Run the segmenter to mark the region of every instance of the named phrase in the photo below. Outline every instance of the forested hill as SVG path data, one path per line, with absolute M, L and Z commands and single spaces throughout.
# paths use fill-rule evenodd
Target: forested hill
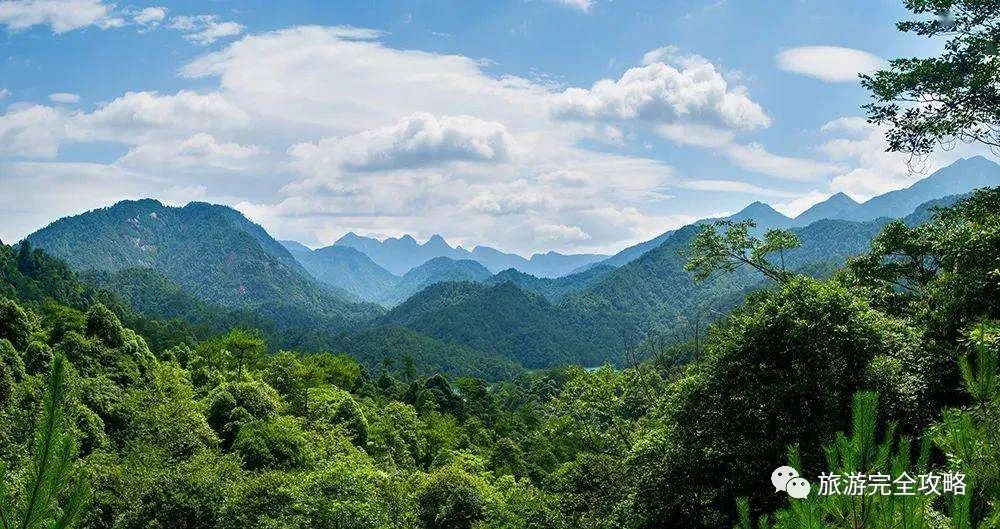
M 343 329 L 356 328 L 378 315 L 381 310 L 376 306 L 353 302 L 349 294 L 321 285 L 310 276 L 283 246 L 272 238 L 260 227 L 230 208 L 202 203 L 192 203 L 182 208 L 168 207 L 154 200 L 124 201 L 110 207 L 59 220 L 27 237 L 29 243 L 65 260 L 76 270 L 98 270 L 112 272 L 135 267 L 153 268 L 197 298 L 228 307 L 253 309 L 285 327 L 320 325 Z
M 530 368 L 548 367 L 565 364 L 598 365 L 614 359 L 605 339 L 593 332 L 585 320 L 550 303 L 542 296 L 525 291 L 510 282 L 490 286 L 471 282 L 448 282 L 432 285 L 389 312 L 380 321 L 387 324 L 404 326 L 436 338 L 461 344 L 508 358 Z M 614 315 L 597 313 L 588 316 L 603 322 Z
M 698 319 L 714 319 L 714 315 L 727 312 L 740 303 L 748 292 L 767 286 L 769 282 L 757 271 L 746 268 L 698 282 L 684 269 L 690 244 L 700 228 L 696 226 L 688 226 L 675 232 L 664 243 L 635 260 L 611 272 L 602 280 L 583 292 L 567 296 L 562 303 L 565 308 L 577 313 L 600 311 L 616 314 L 615 325 L 626 325 L 624 330 L 630 333 L 629 343 L 650 332 L 666 333 L 677 340 L 690 339 L 691 324 Z M 816 274 L 843 264 L 849 257 L 863 253 L 887 220 L 867 222 L 826 220 L 792 230 L 800 239 L 802 246 L 786 253 L 786 261 L 790 269 Z M 615 329 L 607 329 L 604 334 L 612 334 Z
M 742 303 L 748 292 L 774 285 L 757 271 L 745 268 L 698 282 L 684 269 L 690 244 L 701 227 L 692 225 L 673 232 L 660 246 L 618 269 L 595 271 L 596 279 L 580 292 L 568 294 L 553 302 L 524 290 L 539 284 L 508 273 L 492 278 L 493 287 L 471 283 L 440 283 L 427 288 L 392 310 L 379 321 L 410 327 L 433 337 L 504 355 L 530 368 L 572 363 L 594 366 L 607 362 L 621 362 L 620 353 L 655 334 L 668 344 L 692 339 L 695 324 L 702 326 Z M 864 252 L 888 219 L 870 222 L 822 221 L 794 230 L 802 246 L 787 253 L 786 260 L 790 269 L 822 277 L 851 257 Z

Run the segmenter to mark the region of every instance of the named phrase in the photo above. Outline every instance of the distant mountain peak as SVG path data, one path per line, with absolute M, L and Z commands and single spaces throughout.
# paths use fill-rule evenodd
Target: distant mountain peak
M 838 202 L 847 202 L 851 203 L 858 204 L 858 202 L 844 192 L 838 192 L 830 196 L 827 200 L 827 202 L 833 201 Z
M 445 250 L 451 250 L 451 247 L 445 240 L 442 236 L 438 234 L 434 234 L 422 245 L 425 247 L 438 249 Z
M 769 205 L 760 201 L 755 201 L 730 217 L 732 220 L 743 220 L 749 218 L 757 220 L 764 220 L 776 218 L 785 219 L 789 219 Z
M 352 231 L 349 231 L 334 242 L 333 244 L 338 245 L 349 245 L 372 240 L 371 238 L 363 237 Z

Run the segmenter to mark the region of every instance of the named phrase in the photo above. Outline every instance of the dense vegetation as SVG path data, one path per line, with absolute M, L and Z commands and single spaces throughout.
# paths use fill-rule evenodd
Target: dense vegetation
M 403 333 L 372 346 L 350 348 L 351 355 L 271 353 L 257 332 L 238 329 L 156 350 L 128 326 L 128 309 L 109 310 L 115 299 L 80 282 L 64 265 L 40 252 L 3 247 L 3 299 L 0 303 L 0 458 L 8 470 L 11 505 L 24 505 L 37 476 L 37 435 L 71 440 L 60 475 L 38 516 L 45 521 L 74 510 L 71 498 L 88 491 L 76 518 L 79 527 L 426 527 L 430 528 L 717 527 L 764 524 L 785 527 L 875 527 L 897 515 L 915 521 L 912 526 L 988 527 L 997 521 L 1000 400 L 996 366 L 1000 303 L 1000 190 L 982 191 L 917 227 L 898 221 L 885 226 L 866 253 L 823 281 L 792 273 L 751 296 L 727 318 L 714 324 L 683 366 L 672 348 L 623 370 L 566 368 L 518 374 L 493 384 L 468 376 L 422 376 L 413 357 L 390 358 L 373 370 L 353 358 L 420 345 Z M 970 495 L 907 503 L 865 498 L 866 511 L 852 511 L 823 496 L 792 504 L 763 485 L 774 466 L 788 462 L 790 448 L 796 465 L 811 477 L 826 469 L 958 469 L 969 475 Z M 59 420 L 36 422 L 55 386 L 64 388 Z M 512 284 L 446 283 L 447 288 L 513 290 Z M 883 445 L 867 464 L 850 456 Z M 53 367 L 65 363 L 65 376 L 53 386 Z

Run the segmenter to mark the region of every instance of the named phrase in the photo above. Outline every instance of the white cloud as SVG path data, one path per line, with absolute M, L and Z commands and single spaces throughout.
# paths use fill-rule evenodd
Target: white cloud
M 590 235 L 580 228 L 581 227 L 562 224 L 539 224 L 533 226 L 532 230 L 536 240 L 543 244 L 552 245 L 564 245 L 567 243 L 579 243 L 590 239 Z
M 867 52 L 850 48 L 830 46 L 805 46 L 784 50 L 778 54 L 775 59 L 779 68 L 783 70 L 816 78 L 828 82 L 857 82 L 859 73 L 870 73 L 885 65 L 885 61 L 879 57 Z
M 201 93 L 183 90 L 173 95 L 161 95 L 155 92 L 129 92 L 88 114 L 77 116 L 73 123 L 75 136 L 80 139 L 93 140 L 111 140 L 132 144 L 163 136 L 177 138 L 199 132 L 237 129 L 250 125 L 249 114 L 216 92 Z
M 0 239 L 9 244 L 63 216 L 81 213 L 88 210 L 107 206 L 116 201 L 156 195 L 164 186 L 163 182 L 154 181 L 140 174 L 131 173 L 108 165 L 90 163 L 31 162 L 0 162 L 0 215 L 4 220 L 0 225 Z
M 21 31 L 39 25 L 49 25 L 53 33 L 60 34 L 89 26 L 96 26 L 102 29 L 124 25 L 124 21 L 112 14 L 113 6 L 98 0 L 6 0 L 0 3 L 0 25 L 4 25 L 9 31 Z
M 195 16 L 175 16 L 171 18 L 170 28 L 181 31 L 185 39 L 200 45 L 208 45 L 222 38 L 238 36 L 243 32 L 244 28 L 241 24 L 229 21 L 222 21 L 215 15 L 199 15 Z
M 754 143 L 747 145 L 732 144 L 726 147 L 724 151 L 727 157 L 736 165 L 746 170 L 790 180 L 807 181 L 815 180 L 823 176 L 830 176 L 843 168 L 835 163 L 822 162 L 806 158 L 787 157 L 774 154 L 766 150 L 762 145 Z
M 906 153 L 888 152 L 884 129 L 868 123 L 861 117 L 845 117 L 826 123 L 820 130 L 836 135 L 821 145 L 819 150 L 845 167 L 831 180 L 830 191 L 841 191 L 860 201 L 866 200 L 876 195 L 906 187 L 925 177 L 928 173 L 951 163 L 960 158 L 983 153 L 975 146 L 961 144 L 952 149 L 938 149 L 927 158 L 911 159 Z
M 569 88 L 556 99 L 552 113 L 559 119 L 582 121 L 621 121 L 638 120 L 656 124 L 693 123 L 739 130 L 751 130 L 768 126 L 771 121 L 761 106 L 750 98 L 745 87 L 731 86 L 710 61 L 698 56 L 679 54 L 675 48 L 667 47 L 646 54 L 643 66 L 628 69 L 619 80 L 604 79 L 597 82 L 589 89 Z
M 509 158 L 512 140 L 503 124 L 465 116 L 436 116 L 426 113 L 416 113 L 391 126 L 368 130 L 342 138 L 328 138 L 315 143 L 296 144 L 288 151 L 299 166 L 328 168 L 332 165 L 355 171 L 387 170 L 428 166 L 455 161 L 502 162 Z
M 797 196 L 797 193 L 782 190 L 766 188 L 745 182 L 739 181 L 720 179 L 709 179 L 705 180 L 687 180 L 677 185 L 686 189 L 702 191 L 741 193 L 777 197 L 790 197 Z
M 11 108 L 6 114 L 0 115 L 0 155 L 8 155 L 32 158 L 50 158 L 56 156 L 60 141 L 65 136 L 65 117 L 54 108 L 38 105 Z
M 560 4 L 577 9 L 585 13 L 589 11 L 593 4 L 593 0 L 551 0 L 559 4 Z
M 792 200 L 784 202 L 772 204 L 775 209 L 785 215 L 794 218 L 812 206 L 829 198 L 832 193 L 813 190 L 806 193 L 798 195 Z
M 4 89 L 0 89 L 0 100 L 2 100 L 10 96 L 11 93 L 9 89 L 3 88 Z
M 710 148 L 715 148 L 727 146 L 733 142 L 735 135 L 732 131 L 707 125 L 684 123 L 675 123 L 658 126 L 656 131 L 662 136 L 682 145 Z
M 61 92 L 59 93 L 54 93 L 49 95 L 50 100 L 57 103 L 74 104 L 80 102 L 80 96 L 76 94 L 72 93 L 67 93 Z
M 300 27 L 245 37 L 215 52 L 204 54 L 181 69 L 183 78 L 195 78 L 200 91 L 182 90 L 173 94 L 128 92 L 86 113 L 39 106 L 36 116 L 0 117 L 9 123 L 4 136 L 18 139 L 3 146 L 16 156 L 56 154 L 60 142 L 111 141 L 129 148 L 115 164 L 99 166 L 120 178 L 133 177 L 145 184 L 98 185 L 106 203 L 128 196 L 191 197 L 234 204 L 279 237 L 326 245 L 345 232 L 428 235 L 438 233 L 462 244 L 488 243 L 513 251 L 613 251 L 689 222 L 699 215 L 678 212 L 672 193 L 686 181 L 662 161 L 583 148 L 597 130 L 609 139 L 632 140 L 628 125 L 613 120 L 580 122 L 553 118 L 551 106 L 564 95 L 553 84 L 485 73 L 486 62 L 466 57 L 392 48 L 379 41 L 380 32 L 350 27 Z M 688 102 L 690 120 L 673 119 L 649 124 L 697 132 L 697 143 L 728 146 L 739 127 L 726 119 L 725 105 Z M 764 188 L 693 183 L 728 192 L 772 192 Z M 70 169 L 52 164 L 32 168 L 65 174 Z M 691 66 L 677 65 L 676 72 L 698 78 Z M 59 216 L 44 208 L 33 214 L 46 220 Z M 734 95 L 728 83 L 723 92 Z
M 220 142 L 207 133 L 198 133 L 186 139 L 144 143 L 129 150 L 117 163 L 121 165 L 139 168 L 148 167 L 171 168 L 181 168 L 191 171 L 201 171 L 211 169 L 220 169 L 234 171 L 253 168 L 268 151 L 259 146 Z
M 156 6 L 147 7 L 134 14 L 132 18 L 133 22 L 143 28 L 148 29 L 156 28 L 165 20 L 168 10 L 166 7 Z

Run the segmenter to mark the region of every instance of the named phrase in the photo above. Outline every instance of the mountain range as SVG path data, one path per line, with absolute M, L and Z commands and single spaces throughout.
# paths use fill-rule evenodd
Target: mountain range
M 302 350 L 337 350 L 363 357 L 369 367 L 408 356 L 428 371 L 477 366 L 490 376 L 523 367 L 534 368 L 572 362 L 587 365 L 619 361 L 621 352 L 652 335 L 673 342 L 688 339 L 698 326 L 742 302 L 747 292 L 767 284 L 765 279 L 749 268 L 697 283 L 684 268 L 686 251 L 699 229 L 698 223 L 673 230 L 612 256 L 537 254 L 528 259 L 480 246 L 469 252 L 434 236 L 422 245 L 410 236 L 382 241 L 350 234 L 327 247 L 314 250 L 293 241 L 276 242 L 265 230 L 229 207 L 194 202 L 178 209 L 150 200 L 123 201 L 110 207 L 59 220 L 28 236 L 26 242 L 62 259 L 92 283 L 115 292 L 142 313 L 197 321 L 210 327 L 213 321 L 242 322 L 271 329 L 279 344 L 295 343 Z M 946 205 L 979 185 L 1000 185 L 1000 167 L 982 158 L 971 158 L 942 169 L 908 188 L 858 203 L 839 193 L 792 219 L 757 201 L 728 219 L 752 219 L 763 228 L 790 227 L 800 239 L 801 246 L 785 254 L 789 268 L 819 277 L 865 249 L 890 218 L 926 218 L 934 205 Z M 399 344 L 392 359 L 379 343 Z M 545 270 L 535 275 L 522 269 Z
M 333 246 L 344 246 L 356 249 L 368 256 L 376 263 L 395 275 L 402 275 L 414 268 L 434 258 L 445 257 L 455 260 L 472 260 L 480 263 L 491 272 L 495 273 L 511 268 L 539 277 L 558 277 L 569 273 L 582 266 L 605 259 L 607 255 L 593 254 L 563 254 L 552 251 L 542 254 L 536 253 L 527 258 L 511 253 L 507 253 L 485 246 L 477 246 L 470 251 L 460 247 L 452 247 L 439 235 L 434 235 L 423 243 L 419 243 L 410 235 L 382 240 L 361 236 L 350 231 L 335 242 Z

